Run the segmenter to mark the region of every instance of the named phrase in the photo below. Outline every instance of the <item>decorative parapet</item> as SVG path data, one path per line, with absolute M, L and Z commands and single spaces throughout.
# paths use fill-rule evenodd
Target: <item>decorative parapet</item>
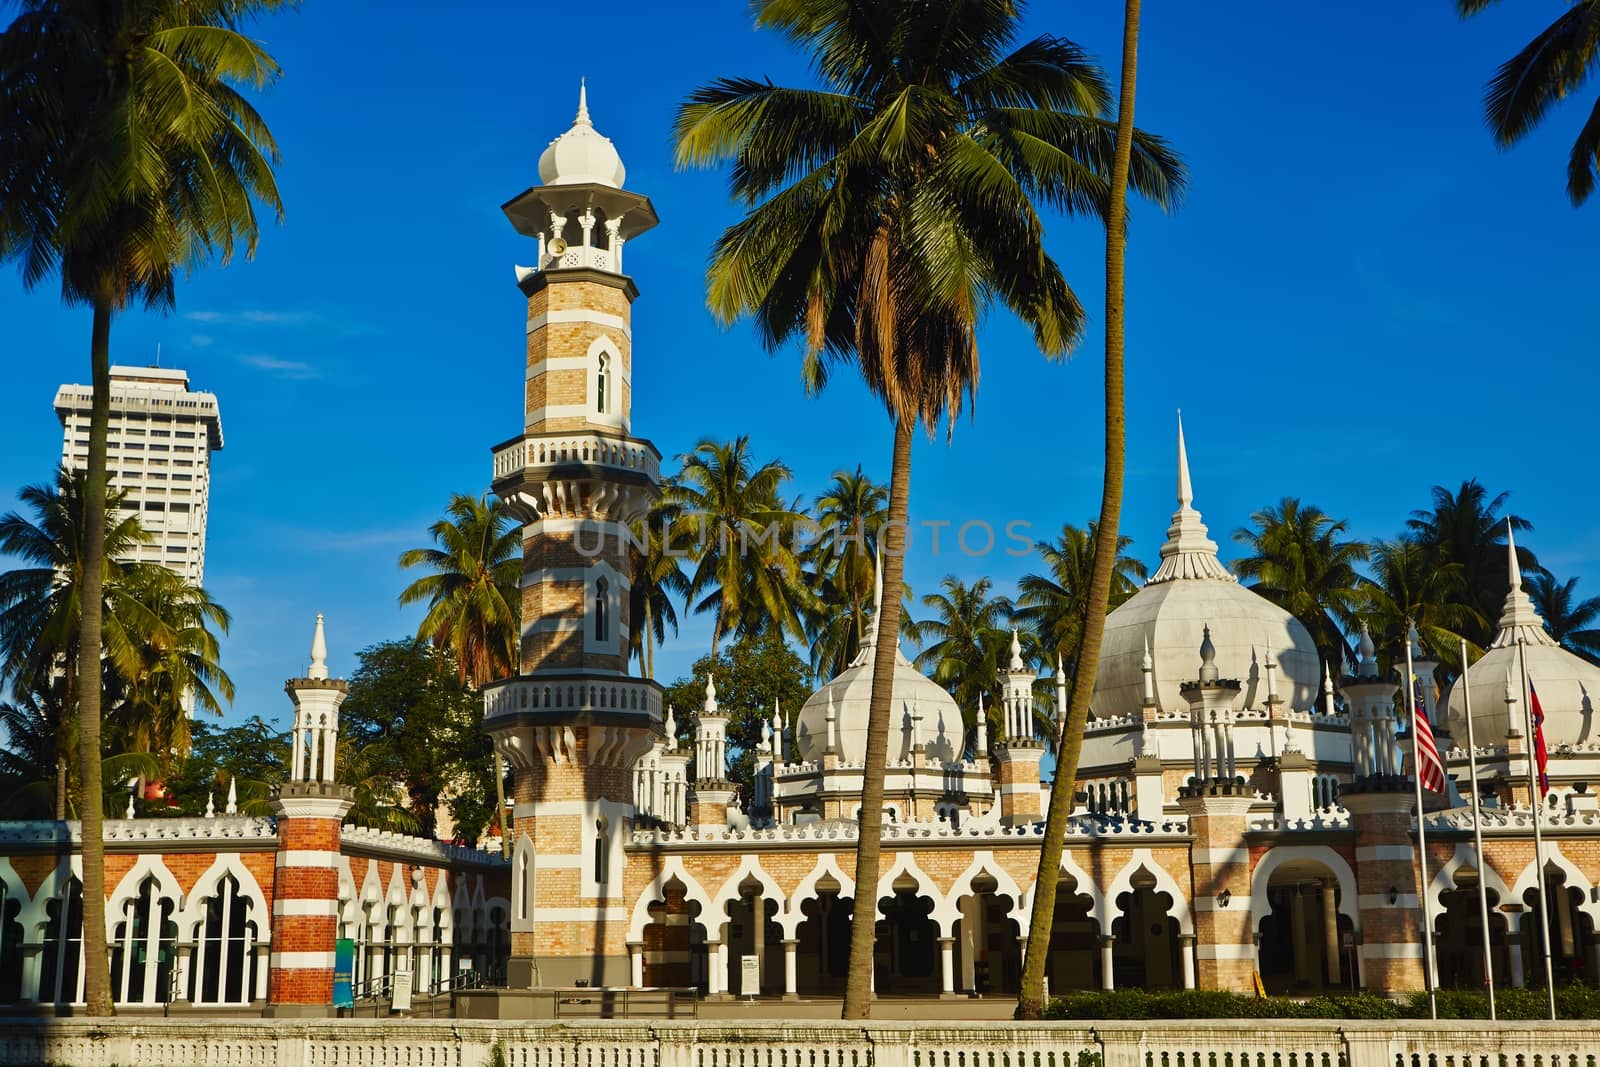
M 220 842 L 230 842 L 249 848 L 275 848 L 277 833 L 274 820 L 263 817 L 234 816 L 169 818 L 160 816 L 140 819 L 109 819 L 104 822 L 103 841 L 112 849 L 125 851 L 149 844 L 158 844 L 164 849 L 183 850 L 187 848 L 202 847 L 214 850 Z M 80 849 L 82 844 L 81 821 L 0 821 L 0 849 L 19 851 L 51 851 L 65 848 Z
M 595 433 L 578 434 L 534 435 L 514 439 L 496 447 L 493 452 L 493 478 L 499 479 L 529 471 L 540 472 L 567 465 L 586 466 L 642 474 L 654 481 L 659 479 L 660 458 L 653 447 L 638 440 L 616 438 Z
M 720 828 L 700 828 L 635 830 L 630 843 L 635 847 L 707 846 L 722 847 L 748 847 L 766 843 L 779 845 L 826 842 L 854 842 L 858 836 L 856 823 L 844 820 L 831 820 L 808 824 L 746 829 Z M 1036 841 L 1043 838 L 1043 822 L 1009 827 L 985 820 L 972 820 L 958 827 L 945 822 L 886 823 L 883 828 L 882 841 L 890 843 L 901 842 L 932 845 L 958 846 L 975 841 Z M 1187 839 L 1189 830 L 1186 820 L 1166 819 L 1159 824 L 1129 820 L 1076 819 L 1068 825 L 1066 838 L 1086 841 L 1167 838 Z
M 434 866 L 465 865 L 483 867 L 504 867 L 510 864 L 501 854 L 393 832 L 364 827 L 347 825 L 341 830 L 342 851 L 368 854 L 372 853 L 409 860 L 419 860 Z
M 1273 817 L 1249 819 L 1247 832 L 1254 833 L 1321 832 L 1343 832 L 1351 830 L 1351 817 L 1349 811 L 1337 805 L 1318 809 L 1310 818 L 1288 819 Z
M 621 679 L 601 681 L 524 678 L 520 677 L 487 685 L 483 691 L 486 722 L 508 714 L 547 712 L 568 715 L 589 712 L 648 713 L 653 719 L 660 720 L 662 708 L 661 690 L 655 683 L 638 679 Z
M 1531 834 L 1535 812 L 1525 807 L 1508 808 L 1480 808 L 1482 833 L 1512 835 Z M 1580 830 L 1592 831 L 1600 827 L 1600 811 L 1563 812 L 1544 809 L 1539 814 L 1539 827 L 1547 831 Z M 1427 832 L 1470 832 L 1473 828 L 1473 813 L 1469 807 L 1427 815 Z

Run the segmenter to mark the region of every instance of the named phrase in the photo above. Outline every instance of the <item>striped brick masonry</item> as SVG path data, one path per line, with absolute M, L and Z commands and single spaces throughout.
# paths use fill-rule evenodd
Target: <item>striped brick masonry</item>
M 1214 780 L 1208 783 L 1194 782 L 1180 791 L 1179 803 L 1189 817 L 1189 828 L 1194 837 L 1191 855 L 1199 988 L 1250 992 L 1254 987 L 1255 956 L 1251 909 L 1251 863 L 1244 835 L 1253 793 L 1241 784 Z
M 1035 737 L 1033 684 L 1038 675 L 1026 667 L 1022 658 L 1018 631 L 1013 629 L 1009 665 L 1002 677 L 1002 740 L 993 750 L 998 766 L 1000 821 L 1007 826 L 1032 825 L 1042 817 L 1039 767 L 1045 746 Z
M 267 1015 L 313 1017 L 333 1015 L 332 1001 L 338 900 L 337 864 L 341 847 L 341 824 L 353 801 L 353 790 L 334 782 L 339 708 L 349 691 L 346 681 L 328 676 L 323 618 L 318 614 L 312 648 L 312 661 L 305 677 L 287 681 L 285 688 L 295 706 L 291 775 L 273 800 L 278 819 L 279 846 L 273 883 L 272 935 Z
M 1415 802 L 1411 780 L 1395 775 L 1373 775 L 1342 789 L 1340 802 L 1349 810 L 1356 835 L 1356 875 L 1362 937 L 1360 952 L 1362 985 L 1394 993 L 1424 988 L 1422 920 L 1412 827 Z

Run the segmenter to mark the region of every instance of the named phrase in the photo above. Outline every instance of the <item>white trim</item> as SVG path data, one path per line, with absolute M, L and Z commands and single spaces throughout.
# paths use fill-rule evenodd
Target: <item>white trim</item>
M 1415 856 L 1415 849 L 1409 845 L 1379 845 L 1358 847 L 1355 852 L 1357 862 L 1376 861 L 1413 861 Z
M 1198 944 L 1195 949 L 1197 958 L 1204 960 L 1255 960 L 1255 946 L 1250 944 Z
M 522 634 L 574 632 L 581 629 L 583 625 L 583 619 L 558 616 L 545 616 L 524 625 Z
M 627 906 L 617 905 L 615 906 L 547 907 L 534 907 L 534 922 L 592 922 L 601 923 L 624 922 L 629 918 Z
M 335 965 L 335 953 L 331 951 L 324 952 L 312 951 L 275 951 L 270 953 L 270 965 L 273 969 L 284 970 L 314 970 L 333 969 Z
M 337 917 L 339 901 L 317 898 L 297 898 L 281 897 L 274 900 L 274 910 L 277 916 L 318 916 Z
M 587 419 L 590 410 L 588 404 L 546 404 L 529 410 L 526 421 L 531 424 L 547 419 L 555 418 L 576 417 Z
M 1222 848 L 1191 848 L 1191 859 L 1193 863 L 1210 865 L 1237 864 L 1249 864 L 1249 849 L 1245 846 Z
M 1380 943 L 1367 942 L 1361 945 L 1361 958 L 1366 959 L 1422 959 L 1424 955 L 1424 947 L 1420 944 L 1408 942 Z
M 313 850 L 283 850 L 276 854 L 276 867 L 281 868 L 289 867 L 296 868 L 325 869 L 335 869 L 337 865 L 338 853 Z
M 585 308 L 577 309 L 556 309 L 527 318 L 527 332 L 531 333 L 551 323 L 586 323 L 615 329 L 631 339 L 631 325 L 623 317 Z

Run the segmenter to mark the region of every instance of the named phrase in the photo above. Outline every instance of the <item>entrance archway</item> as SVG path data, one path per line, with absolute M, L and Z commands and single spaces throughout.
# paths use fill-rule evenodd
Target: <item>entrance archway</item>
M 842 885 L 833 876 L 824 874 L 815 884 L 815 896 L 801 902 L 801 912 L 805 917 L 795 930 L 800 949 L 797 954 L 797 990 L 801 996 L 842 996 L 848 974 L 851 920 L 854 900 L 841 895 Z
M 1055 992 L 1077 989 L 1103 989 L 1102 953 L 1100 949 L 1101 925 L 1093 913 L 1093 900 L 1086 892 L 1080 892 L 1076 878 L 1063 874 L 1058 887 L 1052 925 L 1049 955 L 1046 968 L 1050 989 Z
M 1551 938 L 1552 972 L 1557 986 L 1576 981 L 1594 983 L 1600 962 L 1593 918 L 1583 910 L 1584 895 L 1581 890 L 1568 884 L 1568 873 L 1553 862 L 1547 864 L 1545 871 L 1546 884 L 1550 899 L 1546 910 Z M 1539 894 L 1536 885 L 1523 893 L 1524 913 L 1521 918 L 1520 940 L 1527 986 L 1541 987 L 1545 985 L 1543 960 L 1545 923 L 1539 913 Z
M 874 950 L 874 990 L 877 995 L 931 995 L 940 993 L 940 969 L 939 926 L 931 917 L 935 902 L 919 893 L 920 885 L 914 877 L 905 874 L 894 882 L 892 895 L 881 899 L 878 907 L 883 917 L 876 922 Z
M 723 936 L 727 945 L 728 965 L 727 983 L 724 988 L 735 994 L 742 994 L 742 966 L 744 957 L 754 955 L 760 960 L 760 994 L 782 994 L 784 979 L 783 929 L 774 921 L 780 904 L 777 900 L 763 895 L 764 887 L 760 880 L 752 876 L 744 879 L 738 887 L 739 897 L 728 902 L 726 909 L 728 918 Z
M 1175 901 L 1170 894 L 1157 889 L 1155 876 L 1142 867 L 1132 877 L 1132 889 L 1116 898 L 1118 914 L 1112 923 L 1114 984 L 1116 988 L 1172 989 L 1182 986 L 1182 976 L 1178 919 L 1170 913 Z
M 1262 981 L 1269 993 L 1295 994 L 1352 988 L 1353 923 L 1339 911 L 1341 889 L 1334 873 L 1323 864 L 1311 859 L 1296 859 L 1282 863 L 1271 872 L 1267 888 L 1267 911 L 1258 926 L 1259 968 Z
M 1484 985 L 1483 954 L 1483 922 L 1478 890 L 1478 874 L 1470 868 L 1460 868 L 1454 871 L 1452 888 L 1441 891 L 1439 898 L 1440 908 L 1435 918 L 1435 948 L 1440 986 L 1444 988 L 1482 989 Z M 1501 897 L 1497 890 L 1490 888 L 1487 892 L 1493 973 L 1497 986 L 1505 987 L 1513 984 L 1509 956 L 1508 923 L 1500 909 Z
M 1021 952 L 1019 938 L 1023 933 L 1015 916 L 1016 902 L 1012 895 L 1002 891 L 996 878 L 985 871 L 972 878 L 970 893 L 958 900 L 959 916 L 955 923 L 955 968 L 961 988 L 976 994 L 1014 994 L 1020 988 Z
M 652 987 L 696 988 L 703 994 L 709 989 L 709 969 L 707 963 L 706 930 L 700 919 L 701 905 L 687 896 L 687 886 L 674 875 L 662 888 L 662 897 L 648 904 L 649 922 L 644 926 L 642 939 L 644 986 Z

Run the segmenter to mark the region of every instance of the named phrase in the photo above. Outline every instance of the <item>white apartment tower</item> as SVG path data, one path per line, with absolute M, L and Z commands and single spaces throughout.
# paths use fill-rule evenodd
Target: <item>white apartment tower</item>
M 187 372 L 178 369 L 113 366 L 107 455 L 108 483 L 127 492 L 126 509 L 136 513 L 153 539 L 135 550 L 133 560 L 162 564 L 198 586 L 204 579 L 210 453 L 224 447 L 216 395 L 190 391 Z M 63 463 L 71 469 L 87 465 L 92 392 L 88 385 L 61 385 L 53 403 L 64 428 Z

